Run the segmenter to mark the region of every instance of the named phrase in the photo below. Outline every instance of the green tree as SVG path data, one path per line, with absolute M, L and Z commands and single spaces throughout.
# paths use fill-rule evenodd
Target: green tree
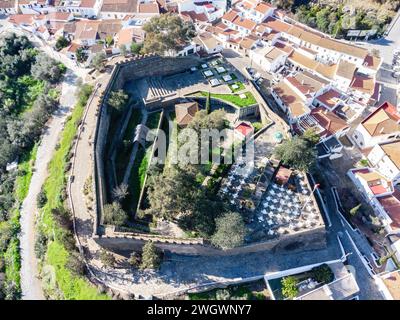
M 62 36 L 63 37 L 59 37 L 56 42 L 55 46 L 57 50 L 60 50 L 66 47 L 70 44 L 70 41 L 66 38 Z
M 78 62 L 82 63 L 86 61 L 87 59 L 87 55 L 83 47 L 79 47 L 76 52 L 76 57 Z
M 124 108 L 127 103 L 129 98 L 128 94 L 126 94 L 122 89 L 117 91 L 112 91 L 108 99 L 108 105 L 115 109 L 115 110 L 119 112 Z
M 102 263 L 103 264 L 108 267 L 114 267 L 116 260 L 113 254 L 109 252 L 104 249 L 101 249 L 100 254 L 100 260 Z
M 301 137 L 303 139 L 307 141 L 311 147 L 313 147 L 319 142 L 320 138 L 320 137 L 316 132 L 314 129 L 310 128 L 306 130 Z
M 135 267 L 139 267 L 141 263 L 141 258 L 139 254 L 137 252 L 133 251 L 130 255 L 128 262 L 131 266 Z
M 214 245 L 219 247 L 223 249 L 229 249 L 237 247 L 243 244 L 247 231 L 246 227 L 240 214 L 236 212 L 228 212 L 221 217 L 216 219 L 216 233 L 212 236 L 211 241 Z
M 195 35 L 195 29 L 193 24 L 185 21 L 175 14 L 168 13 L 152 17 L 143 27 L 143 29 L 146 33 L 143 49 L 144 53 L 156 53 L 160 55 L 170 55 L 175 52 L 184 44 L 189 42 Z
M 313 147 L 310 147 L 307 141 L 303 139 L 296 136 L 296 137 L 285 141 L 275 149 L 275 153 L 278 159 L 279 159 L 286 165 L 301 171 L 305 171 L 308 172 L 315 162 L 316 152 Z
M 284 277 L 281 281 L 282 287 L 282 295 L 287 298 L 292 299 L 296 297 L 299 291 L 297 285 L 298 285 L 298 281 L 295 277 L 291 276 L 286 276 L 288 277 Z
M 104 223 L 117 226 L 121 226 L 125 224 L 128 218 L 127 214 L 126 213 L 121 207 L 121 206 L 118 202 L 114 202 L 111 204 L 106 204 L 103 209 L 104 219 Z
M 208 92 L 206 99 L 206 110 L 207 114 L 210 114 L 211 112 L 210 97 L 210 92 Z
M 315 267 L 311 269 L 312 276 L 314 280 L 320 283 L 328 284 L 334 280 L 334 275 L 330 267 L 326 264 L 322 264 L 322 265 Z
M 138 55 L 140 54 L 143 47 L 143 43 L 137 43 L 133 42 L 131 45 L 130 50 L 132 54 Z
M 125 45 L 120 45 L 119 47 L 121 55 L 126 56 L 127 52 L 127 49 Z
M 32 65 L 31 69 L 31 73 L 33 77 L 40 80 L 47 81 L 51 83 L 55 83 L 59 81 L 66 69 L 64 65 L 61 64 L 57 61 L 51 58 L 43 53 L 41 53 L 36 56 L 36 62 Z
M 143 246 L 142 256 L 142 260 L 140 265 L 140 269 L 142 270 L 147 269 L 158 269 L 161 263 L 161 258 L 160 253 L 155 246 L 153 242 L 149 241 Z
M 91 67 L 95 68 L 96 70 L 101 71 L 104 69 L 106 56 L 104 52 L 100 52 L 96 54 L 95 54 L 93 58 L 92 59 L 91 63 Z

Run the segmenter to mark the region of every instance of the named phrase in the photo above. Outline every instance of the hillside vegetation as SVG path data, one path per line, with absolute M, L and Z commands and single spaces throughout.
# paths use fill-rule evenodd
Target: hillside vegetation
M 0 278 L 4 272 L 4 281 L 0 283 L 0 299 L 18 299 L 21 293 L 19 272 L 20 268 L 19 242 L 18 237 L 20 229 L 19 219 L 20 215 L 19 208 L 27 194 L 32 174 L 32 170 L 36 155 L 36 149 L 35 144 L 39 139 L 45 125 L 51 114 L 58 105 L 59 92 L 57 86 L 65 71 L 65 67 L 34 48 L 29 40 L 24 36 L 17 36 L 13 34 L 8 34 L 0 37 Z M 15 162 L 19 163 L 16 168 L 7 170 L 7 165 Z

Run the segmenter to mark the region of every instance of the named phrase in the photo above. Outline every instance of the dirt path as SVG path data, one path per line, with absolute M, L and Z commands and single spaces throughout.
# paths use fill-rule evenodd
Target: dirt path
M 75 85 L 77 79 L 71 71 L 68 72 L 62 85 L 62 91 L 60 101 L 60 106 L 49 122 L 38 149 L 34 171 L 29 188 L 29 192 L 22 205 L 21 212 L 21 232 L 20 239 L 21 261 L 21 277 L 22 299 L 29 300 L 40 300 L 45 299 L 38 275 L 37 261 L 34 250 L 35 240 L 35 222 L 38 212 L 36 199 L 47 176 L 47 166 L 51 159 L 58 141 L 59 135 L 63 128 L 63 124 L 67 116 L 76 102 L 75 93 L 76 88 Z

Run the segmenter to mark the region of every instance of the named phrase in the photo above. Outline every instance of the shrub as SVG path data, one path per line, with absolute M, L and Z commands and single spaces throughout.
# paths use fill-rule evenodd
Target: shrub
M 226 289 L 221 289 L 223 290 L 217 290 L 216 293 L 216 300 L 230 300 L 231 296 L 230 291 Z
M 140 269 L 144 270 L 145 269 L 158 269 L 161 263 L 161 257 L 160 253 L 155 246 L 153 242 L 149 241 L 143 246 L 142 259 L 142 261 L 140 265 Z
M 132 252 L 129 257 L 128 262 L 131 266 L 135 267 L 139 267 L 141 264 L 141 259 L 140 255 L 136 252 Z
M 281 280 L 282 288 L 282 295 L 287 298 L 292 299 L 297 296 L 298 292 L 298 286 L 297 288 L 298 281 L 295 277 L 291 276 L 287 276 L 289 277 L 285 277 Z
M 223 249 L 230 249 L 242 245 L 247 231 L 246 227 L 240 214 L 235 212 L 230 212 L 225 214 L 221 217 L 216 219 L 216 231 L 212 237 L 211 242 L 215 245 Z
M 114 266 L 116 261 L 114 256 L 113 254 L 109 252 L 104 249 L 101 249 L 100 255 L 100 259 L 103 264 L 108 267 L 112 267 Z
M 47 202 L 47 197 L 46 193 L 44 189 L 41 189 L 41 190 L 37 196 L 37 204 L 38 208 L 43 208 L 44 206 Z
M 327 284 L 333 281 L 334 279 L 334 275 L 330 267 L 326 264 L 322 264 L 322 265 L 315 267 L 311 270 L 313 279 L 318 282 Z
M 112 204 L 108 204 L 104 206 L 104 222 L 105 224 L 109 224 L 117 226 L 121 226 L 125 223 L 127 219 L 127 215 L 125 211 L 121 208 L 121 205 L 117 202 L 113 202 Z
M 86 266 L 85 265 L 83 260 L 81 256 L 78 252 L 72 251 L 69 256 L 68 259 L 66 266 L 69 270 L 79 276 L 81 276 L 85 275 Z

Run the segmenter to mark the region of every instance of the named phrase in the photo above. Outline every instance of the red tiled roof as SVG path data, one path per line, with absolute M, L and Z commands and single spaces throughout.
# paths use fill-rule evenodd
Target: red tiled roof
M 239 13 L 235 10 L 231 10 L 227 12 L 222 16 L 222 19 L 232 22 L 233 22 L 233 19 L 234 21 L 238 14 Z
M 385 210 L 392 220 L 393 221 L 391 226 L 396 228 L 400 228 L 400 193 L 397 189 L 392 195 L 382 197 L 378 197 L 377 199 Z
M 317 100 L 324 104 L 330 108 L 332 108 L 337 104 L 341 97 L 341 94 L 335 90 L 331 89 L 329 90 L 323 94 L 317 97 Z
M 235 128 L 235 130 L 242 134 L 243 136 L 247 136 L 249 134 L 253 132 L 253 127 L 250 125 L 244 122 L 240 122 Z
M 320 135 L 325 135 L 329 136 L 333 135 L 342 130 L 348 127 L 346 121 L 337 116 L 335 113 L 329 111 L 322 107 L 319 107 L 312 110 L 311 114 L 321 127 L 324 128 L 324 132 Z

